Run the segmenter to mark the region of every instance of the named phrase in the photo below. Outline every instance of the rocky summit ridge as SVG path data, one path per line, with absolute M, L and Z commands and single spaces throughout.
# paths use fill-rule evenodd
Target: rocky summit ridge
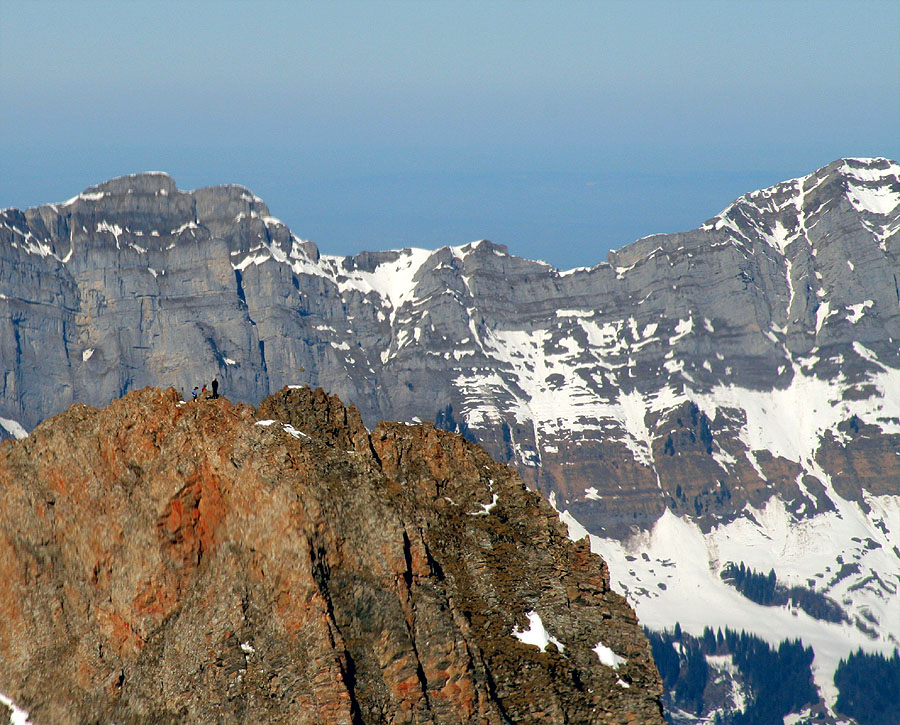
M 184 403 L 174 391 L 145 388 L 98 410 L 79 403 L 39 426 L 25 439 L 0 443 L 0 690 L 36 722 L 147 722 L 554 722 L 661 723 L 660 682 L 647 641 L 627 603 L 609 588 L 608 569 L 584 542 L 571 543 L 555 512 L 508 467 L 495 463 L 480 447 L 430 425 L 382 423 L 369 434 L 355 408 L 320 390 L 286 388 L 263 401 L 258 410 L 220 398 Z

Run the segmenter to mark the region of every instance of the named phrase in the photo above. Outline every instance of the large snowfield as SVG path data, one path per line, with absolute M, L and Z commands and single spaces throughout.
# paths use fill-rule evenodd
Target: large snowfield
M 840 660 L 860 648 L 868 652 L 890 653 L 900 645 L 900 598 L 897 594 L 896 556 L 891 549 L 897 544 L 900 525 L 900 496 L 867 497 L 868 514 L 855 503 L 846 502 L 837 511 L 796 522 L 780 500 L 772 497 L 761 511 L 748 506 L 743 517 L 704 534 L 697 525 L 667 511 L 649 532 L 641 533 L 624 542 L 592 536 L 566 511 L 559 513 L 574 541 L 589 536 L 592 551 L 602 556 L 609 565 L 612 587 L 629 599 L 643 625 L 656 630 L 672 629 L 677 621 L 686 632 L 699 636 L 706 627 L 747 631 L 774 645 L 785 639 L 800 639 L 815 652 L 813 667 L 815 682 L 827 703 L 833 705 L 837 695 L 832 678 Z M 816 589 L 838 601 L 853 620 L 861 616 L 865 625 L 878 620 L 877 636 L 868 635 L 851 622 L 838 624 L 815 619 L 795 607 L 765 607 L 750 601 L 721 579 L 720 572 L 728 562 L 741 562 L 765 574 L 774 569 L 780 582 L 809 586 L 810 581 L 816 582 Z M 839 579 L 841 564 L 858 564 L 859 573 Z

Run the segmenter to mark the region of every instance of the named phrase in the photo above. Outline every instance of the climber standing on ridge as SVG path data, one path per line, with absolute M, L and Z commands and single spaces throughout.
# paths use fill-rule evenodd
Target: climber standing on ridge
M 219 384 L 217 378 L 218 377 L 214 377 L 211 384 L 212 386 L 212 396 L 214 399 L 218 398 L 218 388 Z
M 198 396 L 199 390 L 198 386 L 194 386 L 192 391 L 192 395 L 193 401 L 196 401 Z

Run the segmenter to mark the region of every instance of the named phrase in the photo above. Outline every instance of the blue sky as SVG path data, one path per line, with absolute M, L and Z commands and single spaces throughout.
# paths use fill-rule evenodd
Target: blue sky
M 900 2 L 484 2 L 27 2 L 3 0 L 0 14 L 0 206 L 26 206 L 65 199 L 109 177 L 151 169 L 171 172 L 181 189 L 229 182 L 245 184 L 266 200 L 272 213 L 328 254 L 407 246 L 434 247 L 488 237 L 522 256 L 544 259 L 562 268 L 598 263 L 608 252 L 646 234 L 692 229 L 746 191 L 807 173 L 841 156 L 900 156 Z

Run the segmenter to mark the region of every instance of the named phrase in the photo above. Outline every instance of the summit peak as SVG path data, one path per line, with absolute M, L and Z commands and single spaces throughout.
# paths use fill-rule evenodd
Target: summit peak
M 149 171 L 114 178 L 86 190 L 85 193 L 98 192 L 106 192 L 112 194 L 153 194 L 162 192 L 175 194 L 178 190 L 174 180 L 168 173 L 157 171 Z

